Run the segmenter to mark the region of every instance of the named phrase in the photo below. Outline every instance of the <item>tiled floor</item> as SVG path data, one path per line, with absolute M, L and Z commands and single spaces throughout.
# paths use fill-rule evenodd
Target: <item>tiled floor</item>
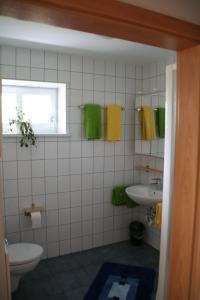
M 159 256 L 159 252 L 153 248 L 145 244 L 136 248 L 128 242 L 124 242 L 116 244 L 102 247 L 70 255 L 63 256 L 41 261 L 39 265 L 36 269 L 21 280 L 19 288 L 13 295 L 13 300 L 82 300 L 84 295 L 97 273 L 101 266 L 105 262 L 113 262 L 126 264 L 130 265 L 151 267 L 158 271 Z

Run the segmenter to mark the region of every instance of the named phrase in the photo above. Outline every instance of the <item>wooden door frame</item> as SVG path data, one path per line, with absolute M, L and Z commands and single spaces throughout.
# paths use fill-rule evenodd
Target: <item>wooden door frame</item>
M 200 146 L 199 144 L 200 126 L 199 122 L 200 110 L 200 93 L 198 87 L 200 80 L 200 72 L 199 63 L 200 26 L 186 22 L 138 7 L 112 0 L 103 0 L 99 1 L 89 0 L 1 0 L 0 7 L 0 15 L 14 17 L 18 19 L 39 22 L 62 27 L 99 34 L 105 35 L 173 50 L 178 51 L 178 57 L 177 72 L 178 76 L 177 89 L 178 100 L 176 136 L 175 159 L 175 170 L 171 242 L 170 263 L 169 288 L 169 300 L 188 299 L 197 300 L 198 289 L 197 284 L 197 276 L 199 271 L 195 267 L 195 260 L 200 261 L 198 251 L 200 244 L 195 227 L 198 223 L 198 214 L 200 214 L 200 189 L 197 183 L 199 179 L 199 171 L 198 164 L 200 157 L 199 150 Z M 179 277 L 178 286 L 173 283 L 177 281 L 177 276 Z M 188 221 L 187 227 L 183 225 Z M 195 73 L 195 81 L 192 80 Z M 184 275 L 183 271 L 188 273 Z M 180 252 L 176 252 L 178 248 Z

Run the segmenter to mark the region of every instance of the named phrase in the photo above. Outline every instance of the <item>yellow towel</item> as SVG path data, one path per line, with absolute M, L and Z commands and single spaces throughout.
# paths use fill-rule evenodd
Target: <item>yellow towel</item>
M 112 104 L 108 104 L 110 105 L 107 105 L 107 128 L 106 137 L 108 141 L 118 141 L 121 139 L 122 125 L 122 117 L 121 106 Z
M 147 106 L 144 106 L 140 112 L 140 116 L 142 131 L 143 139 L 146 140 L 154 140 L 156 139 L 156 135 L 155 122 L 154 112 L 152 108 Z
M 161 227 L 162 219 L 162 202 L 160 202 L 155 205 L 156 207 L 155 222 L 155 226 L 157 227 Z

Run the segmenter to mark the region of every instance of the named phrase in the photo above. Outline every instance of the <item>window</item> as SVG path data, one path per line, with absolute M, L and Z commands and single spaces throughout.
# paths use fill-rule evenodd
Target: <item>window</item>
M 13 134 L 10 132 L 9 119 L 16 119 L 17 109 L 22 111 L 25 115 L 25 119 L 27 119 L 31 122 L 33 129 L 36 134 L 67 134 L 66 121 L 66 85 L 58 83 L 51 83 L 27 81 L 13 80 L 2 80 L 2 111 L 3 133 L 6 134 Z M 13 133 L 17 134 L 17 129 L 12 128 L 14 129 Z

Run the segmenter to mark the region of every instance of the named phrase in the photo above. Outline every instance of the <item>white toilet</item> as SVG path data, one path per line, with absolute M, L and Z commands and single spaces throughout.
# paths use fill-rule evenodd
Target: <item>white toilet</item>
M 40 246 L 35 244 L 27 243 L 15 243 L 17 244 L 12 244 L 7 246 L 9 255 L 10 264 L 11 282 L 11 286 L 12 292 L 16 290 L 18 286 L 20 278 L 27 273 L 33 270 L 37 265 L 38 264 L 43 253 L 43 248 Z

